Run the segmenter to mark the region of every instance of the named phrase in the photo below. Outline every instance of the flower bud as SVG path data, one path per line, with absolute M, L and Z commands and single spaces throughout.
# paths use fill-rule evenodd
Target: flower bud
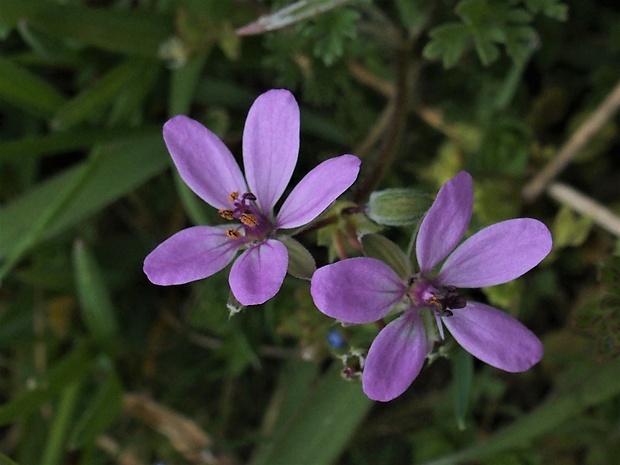
M 370 195 L 370 199 L 367 206 L 367 216 L 379 224 L 390 226 L 405 226 L 412 225 L 422 217 L 431 204 L 431 197 L 414 189 L 397 188 L 374 192 Z

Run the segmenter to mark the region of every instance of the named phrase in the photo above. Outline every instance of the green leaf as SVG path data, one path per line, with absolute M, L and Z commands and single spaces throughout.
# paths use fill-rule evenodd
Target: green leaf
M 278 240 L 286 246 L 289 259 L 287 272 L 294 277 L 302 279 L 310 280 L 316 268 L 315 260 L 308 250 L 300 243 L 291 237 L 287 236 L 279 236 Z
M 591 218 L 576 214 L 569 206 L 563 205 L 553 221 L 552 232 L 554 240 L 554 247 L 558 249 L 565 247 L 577 247 L 584 243 L 588 237 L 592 229 L 593 223 Z
M 497 116 L 488 126 L 482 140 L 479 152 L 474 159 L 476 169 L 490 173 L 507 175 L 513 177 L 518 177 L 523 175 L 527 166 L 528 158 L 533 136 L 529 127 L 519 119 Z
M 54 87 L 38 76 L 27 69 L 16 64 L 12 61 L 6 58 L 0 57 L 0 99 L 5 101 L 36 116 L 47 118 L 54 114 L 65 102 L 65 98 Z
M 84 322 L 90 333 L 95 340 L 109 351 L 114 351 L 117 347 L 119 332 L 117 321 L 109 290 L 99 267 L 92 253 L 82 240 L 76 240 L 73 247 L 73 263 L 77 294 L 81 312 Z
M 95 360 L 91 352 L 84 346 L 79 346 L 51 367 L 48 372 L 34 382 L 34 388 L 22 392 L 0 407 L 0 425 L 4 425 L 24 416 L 37 409 L 43 403 L 49 400 L 64 389 L 71 383 L 88 373 L 93 365 Z
M 92 444 L 114 421 L 118 416 L 122 409 L 122 403 L 123 389 L 118 376 L 112 369 L 107 375 L 102 385 L 92 399 L 84 412 L 77 420 L 73 427 L 69 443 L 72 448 L 81 448 Z
M 0 452 L 0 465 L 18 465 L 18 464 Z
M 566 21 L 568 16 L 568 6 L 560 1 L 562 0 L 523 0 L 528 10 L 535 14 L 540 12 L 549 17 L 561 21 Z
M 408 28 L 412 28 L 424 21 L 425 13 L 422 9 L 422 3 L 410 0 L 396 0 L 395 5 L 398 11 L 399 18 L 404 27 Z
M 423 49 L 423 56 L 430 60 L 441 59 L 445 68 L 450 68 L 457 64 L 471 40 L 471 35 L 469 29 L 464 25 L 460 23 L 449 23 L 433 28 L 429 33 L 431 40 Z
M 324 375 L 317 379 L 310 378 L 308 369 L 298 365 L 301 388 L 295 382 L 285 386 L 281 384 L 272 401 L 271 414 L 277 415 L 276 428 L 260 444 L 257 454 L 250 463 L 254 465 L 331 465 L 341 453 L 358 426 L 364 418 L 372 403 L 363 393 L 359 383 L 344 381 L 340 375 L 338 366 L 334 366 Z M 274 402 L 281 402 L 274 407 Z
M 483 37 L 479 35 L 474 37 L 474 44 L 479 57 L 481 61 L 484 65 L 488 65 L 495 61 L 499 56 L 499 50 L 497 46 L 490 41 Z

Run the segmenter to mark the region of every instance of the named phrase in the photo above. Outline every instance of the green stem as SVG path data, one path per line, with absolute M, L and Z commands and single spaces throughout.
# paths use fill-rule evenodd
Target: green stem
M 409 60 L 408 59 L 408 49 L 396 51 L 396 71 L 395 94 L 393 97 L 393 111 L 379 151 L 373 162 L 369 174 L 363 183 L 355 193 L 355 201 L 359 203 L 362 199 L 366 199 L 380 184 L 394 160 L 403 134 L 409 101 L 409 89 L 411 85 Z

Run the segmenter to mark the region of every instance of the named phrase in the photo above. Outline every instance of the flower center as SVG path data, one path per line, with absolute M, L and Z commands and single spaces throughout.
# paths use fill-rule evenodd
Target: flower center
M 271 232 L 272 226 L 268 220 L 259 210 L 255 202 L 257 199 L 254 194 L 247 192 L 241 195 L 237 190 L 229 194 L 229 201 L 233 204 L 233 208 L 229 209 L 220 209 L 218 212 L 221 217 L 230 221 L 236 219 L 240 221 L 241 225 L 236 228 L 231 228 L 226 231 L 227 235 L 232 239 L 238 239 L 241 235 L 240 230 L 243 228 L 246 238 L 250 241 L 254 241 L 263 239 Z
M 431 281 L 419 276 L 415 276 L 409 280 L 409 289 L 408 294 L 413 304 L 419 307 L 425 307 L 430 308 L 438 317 L 449 317 L 453 315 L 453 310 L 464 308 L 466 305 L 466 298 L 460 295 L 455 286 L 435 286 Z

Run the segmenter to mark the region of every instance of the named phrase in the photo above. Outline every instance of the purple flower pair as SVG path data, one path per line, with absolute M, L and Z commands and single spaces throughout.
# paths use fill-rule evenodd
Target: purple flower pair
M 239 251 L 243 251 L 230 268 L 229 283 L 235 298 L 243 305 L 261 304 L 273 297 L 281 287 L 288 268 L 288 250 L 281 240 L 282 230 L 300 227 L 312 221 L 356 181 L 361 160 L 352 155 L 344 155 L 327 160 L 310 171 L 290 193 L 276 215 L 273 210 L 289 183 L 298 159 L 300 120 L 299 108 L 292 94 L 285 90 L 271 90 L 258 97 L 249 111 L 243 133 L 243 157 L 245 177 L 230 151 L 218 137 L 199 123 L 185 116 L 172 117 L 164 126 L 164 140 L 180 175 L 187 185 L 203 200 L 219 210 L 220 217 L 236 223 L 225 226 L 194 226 L 176 233 L 161 244 L 145 258 L 144 271 L 151 282 L 161 285 L 183 284 L 208 277 L 223 269 L 234 260 Z
M 444 338 L 444 324 L 459 344 L 476 357 L 495 367 L 512 372 L 524 371 L 539 361 L 543 352 L 542 344 L 532 332 L 503 312 L 487 305 L 466 300 L 456 289 L 497 285 L 517 278 L 538 264 L 552 249 L 551 235 L 543 224 L 533 219 L 517 219 L 502 222 L 484 229 L 457 246 L 465 233 L 472 215 L 473 201 L 472 178 L 467 172 L 462 172 L 444 185 L 420 226 L 416 242 L 416 253 L 420 271 L 412 276 L 401 277 L 385 263 L 371 258 L 352 258 L 318 269 L 312 277 L 311 293 L 316 305 L 324 314 L 347 323 L 359 324 L 377 321 L 404 307 L 405 311 L 379 332 L 367 355 L 362 378 L 364 391 L 373 400 L 388 401 L 402 394 L 418 375 L 435 341 Z M 261 304 L 273 297 L 280 289 L 287 271 L 289 258 L 284 230 L 297 228 L 311 222 L 354 182 L 359 172 L 360 160 L 351 154 L 326 160 L 308 173 L 290 193 L 275 215 L 274 208 L 288 185 L 298 158 L 299 140 L 299 108 L 292 94 L 285 90 L 272 90 L 258 97 L 249 111 L 243 134 L 243 155 L 245 178 L 231 153 L 218 137 L 199 123 L 184 116 L 175 116 L 164 125 L 164 140 L 182 179 L 203 200 L 219 210 L 220 217 L 236 223 L 225 226 L 194 226 L 175 233 L 146 257 L 143 270 L 153 283 L 161 285 L 181 284 L 209 277 L 233 262 L 228 282 L 235 297 L 243 305 Z
M 443 186 L 421 224 L 416 240 L 416 252 L 420 272 L 403 278 L 382 261 L 364 257 L 348 259 L 320 268 L 314 273 L 311 284 L 312 297 L 321 312 L 342 322 L 360 324 L 381 320 L 404 303 L 405 311 L 379 332 L 368 352 L 362 377 L 363 390 L 373 400 L 388 401 L 402 394 L 418 375 L 438 335 L 443 339 L 444 324 L 457 342 L 475 357 L 495 367 L 511 372 L 525 371 L 538 362 L 543 355 L 543 346 L 537 337 L 523 325 L 502 311 L 484 304 L 465 300 L 456 288 L 474 288 L 498 285 L 517 278 L 531 269 L 547 256 L 552 246 L 551 234 L 544 224 L 534 219 L 513 219 L 487 227 L 469 238 L 457 247 L 469 224 L 473 206 L 472 178 L 467 172 L 461 172 Z M 438 272 L 434 271 L 444 261 Z

